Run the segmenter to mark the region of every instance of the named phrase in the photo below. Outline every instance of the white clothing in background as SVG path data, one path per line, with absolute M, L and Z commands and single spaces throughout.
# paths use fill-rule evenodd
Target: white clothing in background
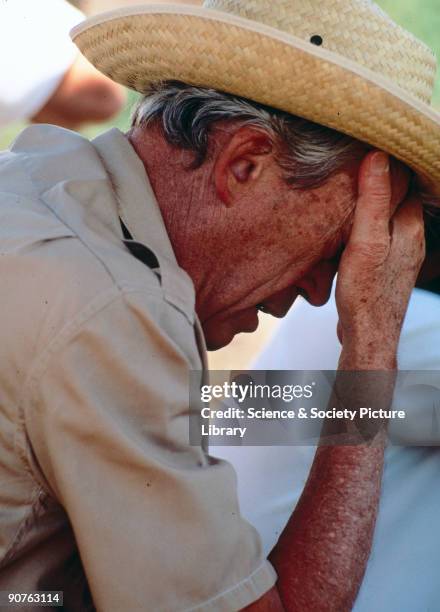
M 354 608 L 355 612 L 432 612 L 440 609 L 440 582 L 438 576 L 440 558 L 440 448 L 391 446 L 386 451 L 382 494 L 372 550 L 366 573 Z M 273 548 L 300 496 L 314 456 L 315 446 L 262 446 L 258 447 L 210 446 L 210 453 L 230 461 L 237 471 L 241 513 L 259 530 L 266 555 Z M 254 369 L 305 370 L 336 369 L 340 350 L 336 334 L 337 314 L 334 297 L 323 308 L 314 308 L 301 299 L 294 306 L 254 365 Z M 410 303 L 399 348 L 399 369 L 404 370 L 440 370 L 440 296 L 416 289 Z M 419 428 L 413 432 L 418 444 L 423 441 L 424 429 L 422 415 Z
M 69 36 L 69 30 L 83 19 L 83 14 L 64 0 L 0 0 L 0 127 L 14 121 L 28 119 L 38 112 L 52 95 L 66 72 L 76 57 L 77 51 Z

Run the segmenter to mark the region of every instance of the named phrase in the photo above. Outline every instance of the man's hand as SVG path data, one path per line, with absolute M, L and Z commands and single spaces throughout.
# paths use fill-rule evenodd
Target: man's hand
M 395 213 L 392 193 L 396 191 L 396 186 L 392 184 L 388 156 L 381 152 L 374 152 L 367 155 L 361 166 L 359 176 L 359 192 L 352 229 L 348 243 L 341 258 L 336 289 L 336 299 L 339 315 L 338 334 L 343 346 L 339 369 L 393 369 L 396 365 L 396 352 L 402 325 L 409 299 L 425 254 L 422 206 L 415 196 L 410 196 L 402 202 Z

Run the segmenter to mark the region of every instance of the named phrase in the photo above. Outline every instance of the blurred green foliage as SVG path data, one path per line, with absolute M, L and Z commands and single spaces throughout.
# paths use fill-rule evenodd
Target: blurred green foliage
M 440 64 L 440 0 L 377 0 L 377 3 L 398 23 L 411 32 L 418 38 L 425 42 L 435 53 L 438 61 Z M 433 102 L 434 106 L 440 107 L 440 81 L 439 74 L 437 74 L 436 84 L 434 93 Z
M 438 60 L 440 58 L 440 0 L 376 0 L 378 4 L 398 23 L 413 33 L 435 51 Z M 137 97 L 135 93 L 130 91 L 124 110 L 110 122 L 105 124 L 91 125 L 81 131 L 90 138 L 112 126 L 117 126 L 123 131 L 128 129 L 132 109 Z M 14 124 L 0 131 L 0 149 L 5 149 L 25 124 Z M 434 105 L 440 108 L 440 78 L 437 78 L 433 101 Z

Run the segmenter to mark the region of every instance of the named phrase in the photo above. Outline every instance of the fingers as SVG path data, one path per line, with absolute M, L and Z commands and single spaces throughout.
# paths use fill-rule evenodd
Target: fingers
M 389 238 L 389 224 L 391 213 L 391 203 L 392 191 L 390 178 L 389 159 L 388 155 L 380 151 L 375 151 L 367 155 L 361 165 L 359 173 L 358 196 L 350 239 L 350 243 L 382 243 Z
M 397 201 L 403 199 L 408 189 L 410 175 L 404 172 L 391 174 L 388 164 L 388 156 L 379 151 L 368 155 L 362 163 L 359 175 L 359 189 L 352 230 L 340 263 L 336 295 L 339 317 L 337 332 L 345 353 L 360 367 L 367 369 L 395 368 L 397 346 L 408 301 L 424 256 L 424 228 L 422 205 L 416 196 L 410 196 L 395 210 Z
M 392 190 L 391 203 L 391 207 L 390 211 L 391 215 L 394 213 L 399 205 L 407 196 L 413 175 L 409 168 L 401 162 L 391 157 L 390 160 L 390 178 Z
M 393 217 L 393 222 L 403 226 L 411 225 L 423 226 L 424 222 L 423 215 L 423 206 L 420 199 L 417 194 L 412 194 L 405 200 L 397 210 Z
M 422 264 L 425 254 L 425 239 L 423 211 L 423 207 L 419 198 L 414 194 L 407 198 L 394 215 L 392 219 L 392 236 L 394 245 L 397 242 L 402 250 L 408 255 L 412 255 L 416 264 Z

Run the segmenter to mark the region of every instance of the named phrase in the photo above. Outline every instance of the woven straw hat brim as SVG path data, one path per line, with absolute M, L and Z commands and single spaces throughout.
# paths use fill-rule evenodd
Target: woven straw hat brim
M 268 26 L 226 13 L 196 7 L 169 4 L 137 6 L 108 12 L 89 19 L 72 30 L 72 38 L 80 50 L 95 67 L 115 81 L 140 92 L 145 92 L 153 81 L 175 79 L 201 86 L 210 87 L 248 98 L 335 129 L 388 152 L 415 170 L 426 188 L 440 196 L 440 114 L 384 77 L 344 57 Z

